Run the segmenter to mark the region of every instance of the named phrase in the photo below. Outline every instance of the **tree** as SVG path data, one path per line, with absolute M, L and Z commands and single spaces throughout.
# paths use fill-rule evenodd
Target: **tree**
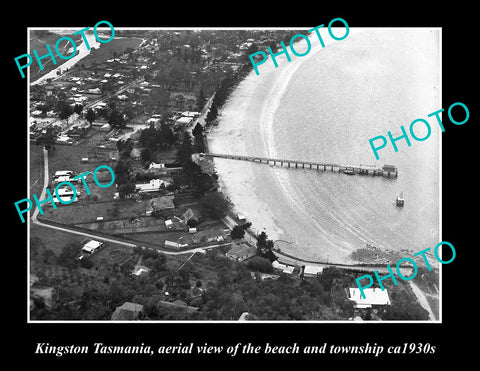
M 74 113 L 80 114 L 82 112 L 83 108 L 84 107 L 80 104 L 75 104 L 74 109 L 73 107 L 73 112 L 76 112 Z
M 197 99 L 196 106 L 197 111 L 201 111 L 206 102 L 206 99 L 204 95 L 204 92 L 201 86 L 199 93 L 199 95 Z
M 62 100 L 61 100 L 57 102 L 56 110 L 61 120 L 65 120 L 73 113 L 73 109 L 72 108 L 69 104 Z
M 133 148 L 133 142 L 130 137 L 126 140 L 121 140 L 117 141 L 116 145 L 119 152 L 119 155 L 120 159 L 124 159 L 124 160 L 128 159 Z
M 192 133 L 194 137 L 194 151 L 197 153 L 201 153 L 205 152 L 204 136 L 203 134 L 204 130 L 203 126 L 199 123 L 197 123 L 195 127 L 192 131 Z
M 85 114 L 85 119 L 91 124 L 95 121 L 96 117 L 95 111 L 91 108 L 90 107 L 87 111 L 86 116 Z
M 177 157 L 181 163 L 184 168 L 187 162 L 191 162 L 191 156 L 193 153 L 193 147 L 191 139 L 189 133 L 185 132 L 184 135 L 183 139 L 178 149 L 177 153 Z
M 196 138 L 203 138 L 203 134 L 204 130 L 203 126 L 199 123 L 198 122 L 192 131 L 193 136 Z
M 245 229 L 241 226 L 234 226 L 230 234 L 232 239 L 236 239 L 243 238 L 245 233 Z
M 36 144 L 37 146 L 41 145 L 42 146 L 48 151 L 51 149 L 55 150 L 55 143 L 57 138 L 57 134 L 55 133 L 54 128 L 50 126 L 46 129 L 46 133 L 40 135 L 36 140 Z
M 75 266 L 76 258 L 78 255 L 80 249 L 79 248 L 76 243 L 70 243 L 66 245 L 65 245 L 62 250 L 58 258 L 60 264 L 65 266 L 67 267 L 71 267 Z
M 260 256 L 270 259 L 270 261 L 272 261 L 276 260 L 276 257 L 272 250 L 273 250 L 274 244 L 273 240 L 269 240 L 267 235 L 263 230 L 260 235 L 257 238 L 257 254 Z
M 148 162 L 152 161 L 153 155 L 152 151 L 150 148 L 146 147 L 141 150 L 141 158 L 144 162 Z
M 207 124 L 211 124 L 217 117 L 218 113 L 217 105 L 213 102 L 212 103 L 206 117 L 206 120 Z
M 255 271 L 259 271 L 265 273 L 269 273 L 273 272 L 273 268 L 271 262 L 267 259 L 259 256 L 255 256 L 250 259 L 248 259 L 246 264 L 248 268 L 249 268 Z
M 116 182 L 119 186 L 126 183 L 130 183 L 131 173 L 131 165 L 129 159 L 125 160 L 119 159 L 116 166 L 114 170 Z
M 207 215 L 214 219 L 220 219 L 225 216 L 229 206 L 229 203 L 220 192 L 210 192 L 203 196 L 199 203 L 202 208 Z
M 242 225 L 238 225 L 233 228 L 231 233 L 231 237 L 234 239 L 243 238 L 245 233 L 245 230 L 249 228 L 251 225 L 251 223 L 250 222 Z
M 125 121 L 122 113 L 115 109 L 113 109 L 109 117 L 108 122 L 112 128 L 123 128 L 127 125 Z

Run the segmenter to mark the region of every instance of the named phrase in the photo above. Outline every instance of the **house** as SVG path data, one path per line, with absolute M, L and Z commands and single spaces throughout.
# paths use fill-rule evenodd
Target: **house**
M 249 312 L 243 312 L 239 318 L 238 317 L 238 321 L 248 321 L 250 317 L 250 316 Z
M 198 223 L 200 219 L 201 215 L 197 212 L 193 210 L 190 208 L 188 208 L 184 213 L 182 216 L 184 223 L 186 223 L 191 220 L 195 221 Z
M 103 244 L 103 242 L 95 241 L 96 240 L 91 240 L 83 246 L 81 250 L 84 252 L 92 254 L 96 252 Z
M 323 267 L 321 266 L 314 266 L 306 265 L 304 266 L 303 275 L 305 277 L 315 277 L 321 274 L 323 270 Z
M 143 184 L 135 184 L 135 189 L 140 192 L 138 193 L 157 192 L 161 190 L 159 189 L 165 189 L 166 186 L 170 185 L 170 182 L 160 179 L 151 179 L 149 183 Z
M 180 126 L 188 126 L 193 120 L 193 118 L 191 117 L 183 116 L 181 117 L 175 121 L 175 125 L 176 124 Z
M 256 279 L 257 275 L 261 280 L 271 279 L 272 280 L 276 280 L 280 277 L 279 275 L 262 273 L 260 272 L 250 272 L 250 275 L 252 279 Z
M 167 248 L 174 249 L 178 251 L 183 248 L 189 247 L 188 246 L 188 244 L 182 244 L 166 240 L 164 242 L 164 247 Z
M 278 262 L 278 260 L 274 260 L 276 261 L 272 262 L 272 265 L 274 269 L 282 271 L 284 273 L 288 274 L 292 274 L 294 270 L 294 268 L 293 266 L 289 266 Z
M 174 196 L 161 196 L 147 201 L 146 214 L 148 216 L 154 214 L 154 215 L 162 211 L 167 210 L 173 210 L 175 207 L 173 200 L 174 200 Z
M 132 275 L 138 277 L 148 274 L 151 270 L 150 268 L 140 265 L 136 265 L 138 266 L 135 266 L 132 272 Z
M 163 301 L 159 301 L 157 306 L 165 309 L 179 311 L 189 313 L 191 313 L 196 311 L 200 308 L 196 307 L 187 305 L 186 303 L 181 300 L 176 300 L 173 302 Z
M 144 315 L 143 310 L 143 305 L 129 302 L 125 302 L 122 306 L 117 307 L 112 315 L 111 320 L 123 320 L 128 321 L 135 320 L 139 320 L 143 319 Z
M 250 258 L 256 255 L 257 254 L 256 247 L 250 245 L 243 241 L 239 243 L 233 242 L 230 249 L 226 254 L 226 257 L 232 260 L 240 262 Z
M 347 293 L 348 299 L 355 302 L 354 308 L 362 309 L 363 308 L 370 308 L 377 305 L 391 305 L 387 290 L 382 290 L 379 288 L 367 288 L 362 290 L 366 298 L 363 298 L 359 288 L 348 288 Z
M 165 168 L 165 164 L 163 163 L 158 163 L 158 164 L 154 162 L 151 162 L 149 166 L 149 170 L 156 169 L 161 169 Z

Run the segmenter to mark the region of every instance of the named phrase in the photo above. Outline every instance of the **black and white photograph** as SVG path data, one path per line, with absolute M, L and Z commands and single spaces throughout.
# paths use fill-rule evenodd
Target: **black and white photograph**
M 24 281 L 15 288 L 20 324 L 26 331 L 24 352 L 39 360 L 79 359 L 142 360 L 192 359 L 197 360 L 315 360 L 438 360 L 464 345 L 452 343 L 465 311 L 463 290 L 472 282 L 466 262 L 474 260 L 465 210 L 474 208 L 476 198 L 465 189 L 476 172 L 468 139 L 474 138 L 474 97 L 465 78 L 471 62 L 465 44 L 469 36 L 447 19 L 362 19 L 345 10 L 287 22 L 252 17 L 249 21 L 162 21 L 149 17 L 127 21 L 107 12 L 62 21 L 46 19 L 18 25 L 20 42 L 9 49 L 8 76 L 18 88 L 11 95 L 16 104 L 16 132 L 7 139 L 21 143 L 13 163 L 16 187 L 9 193 L 9 220 L 22 251 L 8 249 L 7 254 L 24 254 L 8 260 L 25 268 Z
M 350 28 L 344 19 L 336 19 L 326 27 L 311 29 L 266 28 L 224 29 L 114 29 L 112 23 L 90 30 L 30 29 L 30 47 L 40 64 L 30 66 L 29 120 L 30 190 L 38 199 L 30 211 L 30 320 L 88 320 L 327 321 L 440 320 L 440 264 L 433 247 L 440 241 L 440 127 L 435 117 L 409 125 L 414 120 L 441 109 L 441 29 L 422 28 Z M 52 44 L 62 58 L 55 65 L 45 46 Z M 18 203 L 22 218 L 31 202 Z M 414 254 L 430 247 L 423 257 Z

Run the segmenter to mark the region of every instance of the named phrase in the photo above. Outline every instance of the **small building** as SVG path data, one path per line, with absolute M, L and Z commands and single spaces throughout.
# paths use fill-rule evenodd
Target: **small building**
M 165 187 L 171 184 L 170 182 L 160 179 L 151 179 L 149 183 L 139 184 L 135 184 L 135 189 L 140 193 L 157 192 L 161 190 L 161 189 L 165 189 Z
M 348 288 L 347 293 L 348 299 L 355 302 L 354 308 L 360 309 L 367 308 L 371 308 L 372 306 L 383 305 L 391 305 L 387 290 L 382 290 L 379 288 L 369 288 L 363 289 L 364 294 L 366 298 L 363 298 L 359 288 Z
M 100 131 L 107 132 L 111 130 L 111 128 L 110 124 L 106 123 L 100 127 Z
M 138 277 L 148 274 L 151 270 L 150 268 L 140 265 L 136 265 L 138 266 L 135 266 L 132 272 L 132 275 Z
M 255 247 L 250 245 L 245 242 L 235 243 L 237 242 L 232 242 L 232 244 L 230 250 L 226 253 L 226 257 L 232 260 L 234 260 L 240 262 L 250 258 L 256 255 L 257 253 L 256 249 Z
M 173 221 L 170 219 L 166 220 L 165 221 L 165 225 L 167 229 L 169 229 L 173 228 Z
M 262 280 L 270 279 L 272 280 L 276 280 L 280 277 L 279 275 L 262 273 L 260 272 L 250 272 L 251 278 L 255 279 L 257 276 Z
M 295 268 L 294 266 L 291 266 L 283 264 L 278 262 L 278 260 L 275 260 L 272 264 L 273 268 L 287 274 L 292 274 Z
M 90 240 L 89 242 L 85 244 L 82 248 L 82 251 L 87 253 L 92 254 L 96 252 L 103 244 L 103 242 L 96 241 L 94 240 Z
M 243 312 L 238 319 L 238 321 L 248 321 L 250 317 L 250 316 L 249 312 Z
M 125 303 L 115 309 L 114 313 L 112 315 L 111 320 L 126 320 L 124 321 L 140 320 L 144 318 L 143 305 L 129 302 L 125 302 Z
M 185 223 L 186 223 L 191 220 L 192 220 L 198 223 L 200 219 L 200 213 L 190 208 L 189 208 L 182 214 L 182 218 Z
M 176 124 L 182 126 L 186 126 L 190 124 L 193 120 L 193 118 L 191 117 L 183 116 L 181 117 L 175 121 Z
M 172 210 L 175 208 L 174 201 L 174 196 L 170 196 L 166 195 L 168 196 L 162 196 L 148 200 L 147 203 L 146 215 L 148 216 L 153 214 L 154 215 L 161 213 L 163 211 L 167 211 Z
M 163 169 L 165 168 L 165 164 L 163 163 L 158 163 L 158 164 L 154 162 L 151 162 L 148 168 L 149 170 L 158 169 Z
M 188 244 L 182 244 L 166 240 L 164 243 L 164 247 L 174 249 L 178 251 L 182 248 L 188 247 Z
M 315 277 L 319 275 L 323 272 L 323 267 L 321 266 L 317 266 L 305 265 L 303 271 L 303 276 L 306 277 Z
M 184 301 L 180 300 L 175 300 L 174 302 L 162 301 L 164 300 L 160 301 L 159 301 L 157 305 L 162 308 L 165 309 L 179 311 L 189 313 L 191 313 L 196 311 L 200 308 L 196 307 L 187 305 Z
M 60 171 L 56 171 L 53 177 L 55 178 L 64 177 L 72 177 L 74 176 L 74 172 L 69 170 L 58 170 Z

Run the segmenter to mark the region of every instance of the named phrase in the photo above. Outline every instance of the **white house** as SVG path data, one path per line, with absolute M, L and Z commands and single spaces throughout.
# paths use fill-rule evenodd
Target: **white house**
M 154 169 L 161 169 L 165 168 L 165 164 L 163 163 L 158 163 L 158 164 L 154 162 L 151 162 L 149 166 L 149 170 Z
M 242 261 L 250 258 L 256 255 L 257 253 L 256 249 L 254 246 L 250 246 L 250 245 L 243 241 L 241 242 L 232 242 L 232 244 L 230 250 L 226 253 L 226 257 L 232 260 L 238 261 Z
M 151 192 L 155 192 L 159 191 L 162 187 L 163 186 L 164 187 L 169 186 L 170 182 L 160 179 L 151 179 L 149 183 L 143 184 L 137 184 L 135 185 L 135 189 L 141 193 Z
M 82 251 L 92 254 L 98 250 L 103 244 L 103 242 L 96 241 L 94 240 L 90 240 L 89 242 L 82 247 Z
M 304 277 L 314 277 L 322 273 L 323 269 L 323 267 L 321 266 L 317 266 L 305 265 L 303 275 L 304 273 Z
M 359 288 L 349 288 L 347 293 L 348 299 L 355 302 L 355 308 L 369 308 L 375 305 L 391 305 L 387 290 L 382 290 L 379 288 L 369 288 L 363 289 L 364 294 L 366 298 L 363 298 Z
M 274 269 L 282 271 L 284 273 L 288 274 L 292 274 L 294 270 L 294 267 L 280 263 L 276 260 L 273 263 L 272 261 L 272 265 Z

